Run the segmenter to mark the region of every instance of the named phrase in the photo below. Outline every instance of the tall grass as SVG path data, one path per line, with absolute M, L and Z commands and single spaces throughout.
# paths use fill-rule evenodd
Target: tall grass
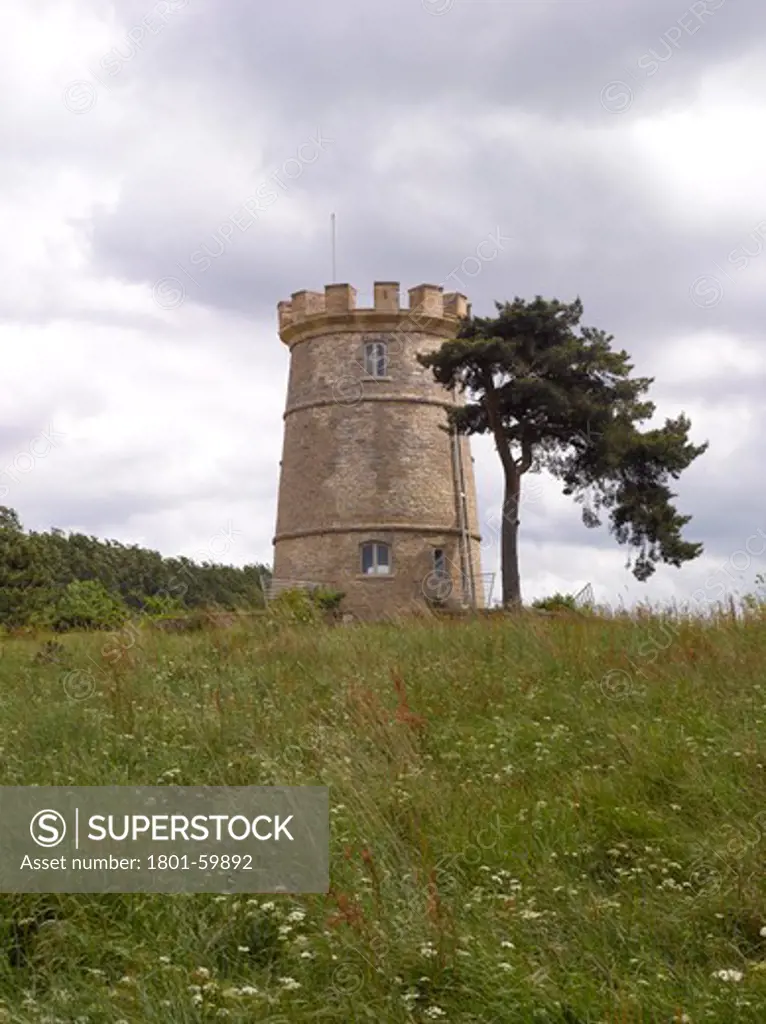
M 766 1006 L 766 884 L 764 877 L 766 786 L 766 619 L 755 612 L 699 620 L 647 611 L 632 617 L 525 616 L 346 627 L 287 626 L 266 618 L 180 636 L 144 631 L 116 657 L 102 655 L 103 637 L 59 637 L 62 648 L 36 659 L 42 640 L 5 640 L 0 647 L 0 782 L 4 785 L 329 785 L 331 797 L 331 892 L 318 896 L 1 895 L 0 1021 L 73 1022 L 321 1021 L 462 1022 L 760 1022 Z

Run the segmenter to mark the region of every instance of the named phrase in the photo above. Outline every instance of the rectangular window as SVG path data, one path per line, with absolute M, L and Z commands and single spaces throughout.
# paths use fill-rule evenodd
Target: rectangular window
M 386 544 L 375 542 L 370 542 L 362 545 L 362 573 L 365 575 L 385 575 L 390 574 L 391 568 L 390 547 Z
M 445 553 L 443 549 L 438 548 L 433 551 L 433 565 L 435 573 L 440 576 L 447 576 L 447 570 Z
M 387 376 L 387 352 L 385 343 L 381 342 L 372 342 L 365 345 L 364 356 L 364 364 L 366 374 L 373 377 L 383 377 Z

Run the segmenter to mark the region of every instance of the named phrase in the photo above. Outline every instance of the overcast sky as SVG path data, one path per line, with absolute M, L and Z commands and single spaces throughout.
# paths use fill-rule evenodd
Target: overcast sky
M 192 557 L 271 562 L 288 354 L 276 335 L 276 303 L 302 288 L 321 290 L 331 279 L 329 213 L 338 214 L 337 280 L 352 282 L 367 305 L 374 280 L 400 280 L 403 291 L 424 281 L 467 292 L 479 316 L 513 296 L 584 300 L 584 323 L 604 329 L 632 354 L 637 374 L 654 376 L 658 423 L 684 410 L 693 420 L 692 437 L 711 446 L 678 484 L 680 511 L 693 516 L 686 535 L 705 544 L 705 556 L 681 569 L 661 568 L 647 585 L 635 582 L 608 530 L 590 531 L 554 480 L 528 477 L 521 529 L 522 584 L 526 600 L 592 583 L 599 601 L 688 600 L 701 587 L 710 595 L 735 593 L 766 569 L 766 490 L 763 447 L 766 422 L 766 11 L 763 0 L 530 0 L 414 0 L 253 3 L 240 0 L 27 1 L 5 7 L 0 49 L 0 222 L 0 332 L 4 369 L 0 430 L 0 503 L 16 507 L 26 528 L 76 530 Z M 486 439 L 473 441 L 488 572 L 500 569 L 492 524 L 503 494 L 500 464 Z M 481 242 L 499 238 L 496 258 L 480 260 Z

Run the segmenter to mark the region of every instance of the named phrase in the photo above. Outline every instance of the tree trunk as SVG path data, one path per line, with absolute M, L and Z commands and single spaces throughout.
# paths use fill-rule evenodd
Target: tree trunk
M 501 540 L 502 602 L 504 607 L 514 611 L 521 611 L 521 594 L 518 558 L 518 537 L 521 475 L 515 467 L 505 466 L 505 484 Z

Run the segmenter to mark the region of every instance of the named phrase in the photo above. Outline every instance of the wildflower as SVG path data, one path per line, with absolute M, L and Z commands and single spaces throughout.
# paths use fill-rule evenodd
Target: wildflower
M 296 990 L 301 987 L 301 984 L 291 977 L 281 977 L 279 980 L 285 989 L 289 991 Z
M 511 949 L 515 948 L 514 943 L 508 940 L 502 940 L 500 944 L 502 948 L 506 948 Z
M 743 978 L 743 972 L 733 969 L 722 969 L 717 971 L 713 972 L 713 977 L 716 977 L 723 981 L 729 981 L 740 982 Z
M 433 1005 L 426 1008 L 424 1012 L 424 1016 L 430 1019 L 435 1019 L 440 1018 L 445 1016 L 445 1012 L 440 1006 Z
M 306 916 L 305 912 L 300 910 L 296 910 L 292 912 L 287 916 L 287 922 L 299 923 L 303 921 Z
M 761 928 L 759 933 L 761 937 L 766 937 L 766 926 L 765 926 Z
M 513 970 L 512 965 L 507 962 L 499 962 L 498 965 L 499 968 L 504 971 L 509 972 Z

